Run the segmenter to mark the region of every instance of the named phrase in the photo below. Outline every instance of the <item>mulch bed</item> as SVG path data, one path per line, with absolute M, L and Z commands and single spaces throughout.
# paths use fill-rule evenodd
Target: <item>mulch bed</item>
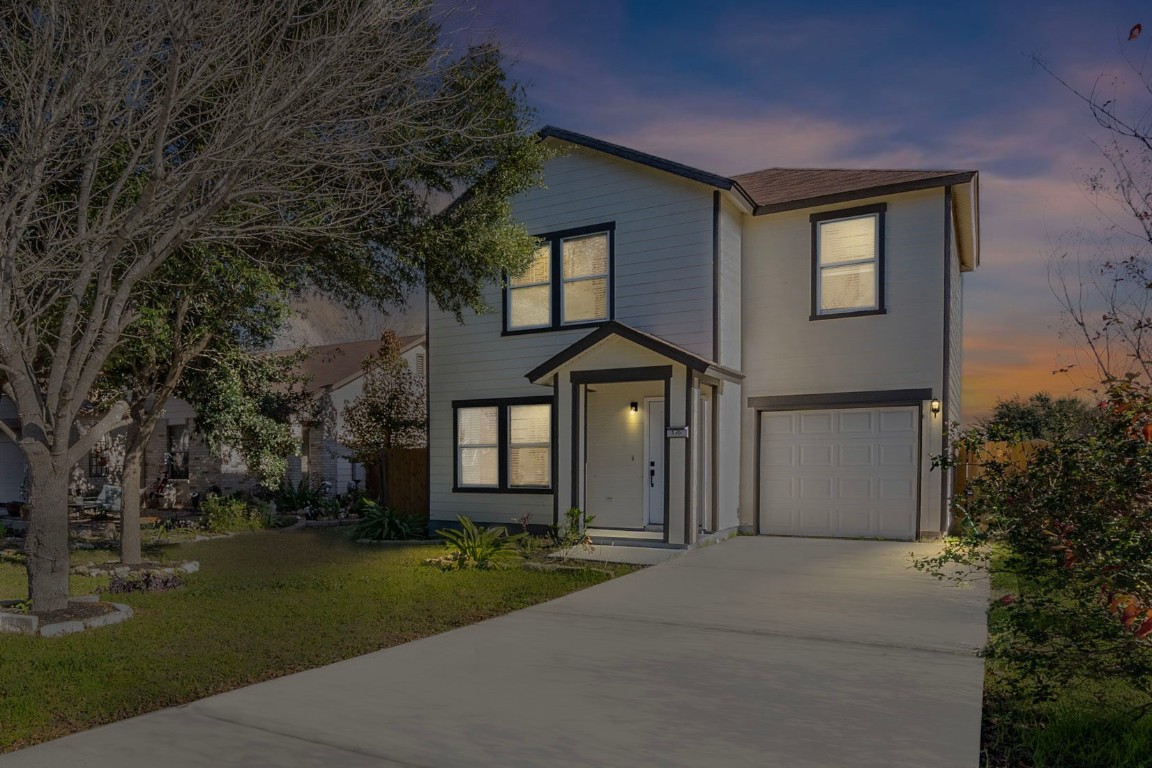
M 115 612 L 117 609 L 109 603 L 72 601 L 67 608 L 55 611 L 29 611 L 28 614 L 39 618 L 41 626 L 70 621 L 82 621 Z

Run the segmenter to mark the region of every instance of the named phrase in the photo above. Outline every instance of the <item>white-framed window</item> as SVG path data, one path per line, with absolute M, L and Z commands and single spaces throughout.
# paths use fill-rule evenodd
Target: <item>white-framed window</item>
M 454 490 L 458 492 L 550 492 L 552 479 L 552 405 L 549 396 L 454 402 L 456 459 Z
M 812 318 L 879 313 L 884 312 L 883 293 L 883 254 L 885 205 L 881 205 L 812 215 L 811 219 L 813 230 L 813 301 Z
M 456 413 L 457 477 L 459 487 L 499 488 L 499 406 L 494 406 L 458 408 Z
M 615 226 L 612 222 L 539 235 L 540 241 L 530 265 L 520 274 L 509 277 L 505 292 L 504 333 L 521 333 L 572 327 L 585 327 L 612 319 L 612 270 Z

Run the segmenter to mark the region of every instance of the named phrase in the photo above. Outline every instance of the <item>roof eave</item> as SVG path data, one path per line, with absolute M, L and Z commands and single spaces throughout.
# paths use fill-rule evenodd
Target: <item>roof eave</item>
M 803 209 L 874 197 L 878 197 L 906 192 L 957 185 L 969 182 L 977 175 L 973 170 L 958 173 L 903 182 L 881 185 L 764 205 L 757 205 L 753 213 L 757 216 Z

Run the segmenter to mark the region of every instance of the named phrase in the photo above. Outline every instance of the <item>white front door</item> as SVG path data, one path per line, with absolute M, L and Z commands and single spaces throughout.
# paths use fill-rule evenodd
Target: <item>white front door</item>
M 645 521 L 647 525 L 664 526 L 664 455 L 665 437 L 664 414 L 664 398 L 650 398 L 645 400 L 646 414 L 645 473 L 644 478 L 645 488 L 646 514 Z

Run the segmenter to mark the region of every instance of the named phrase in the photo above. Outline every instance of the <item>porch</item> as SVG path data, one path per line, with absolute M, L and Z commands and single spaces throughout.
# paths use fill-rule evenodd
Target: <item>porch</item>
M 528 380 L 553 388 L 555 432 L 553 441 L 554 513 L 559 520 L 563 509 L 578 507 L 589 521 L 588 532 L 597 547 L 656 547 L 685 548 L 711 532 L 735 527 L 735 511 L 723 521 L 718 513 L 718 466 L 722 455 L 735 462 L 738 455 L 737 431 L 721 434 L 719 411 L 727 386 L 730 398 L 738 399 L 740 375 L 667 342 L 618 323 L 608 323 L 529 373 Z

